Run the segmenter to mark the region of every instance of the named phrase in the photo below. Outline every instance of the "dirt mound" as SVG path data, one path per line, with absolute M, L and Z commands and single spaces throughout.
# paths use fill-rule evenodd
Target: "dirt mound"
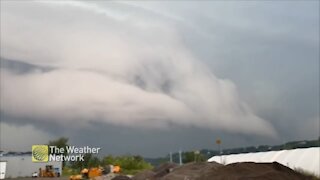
M 133 180 L 154 180 L 155 178 L 155 174 L 156 174 L 154 171 L 150 170 L 146 170 L 144 171 L 143 171 L 135 175 L 132 179 Z
M 170 163 L 166 163 L 159 166 L 151 171 L 151 170 L 144 171 L 139 173 L 132 178 L 134 180 L 177 180 L 181 179 L 184 180 L 188 177 L 188 180 L 192 180 L 198 178 L 201 174 L 210 172 L 211 171 L 222 165 L 221 165 L 217 163 L 197 162 L 199 163 L 189 163 L 182 166 L 178 166 L 177 164 Z
M 115 176 L 117 177 L 112 178 L 112 180 L 130 180 L 132 179 L 127 176 L 121 175 L 119 176 Z
M 164 176 L 170 173 L 173 169 L 177 167 L 178 165 L 174 163 L 165 163 L 157 167 L 152 170 L 146 170 L 139 173 L 135 175 L 132 179 L 135 180 L 158 180 L 162 178 Z
M 276 162 L 270 163 L 260 163 L 246 162 L 238 163 L 230 164 L 226 166 L 223 166 L 215 170 L 208 173 L 202 174 L 197 180 L 209 180 L 213 179 L 218 180 L 226 179 L 231 180 L 248 180 L 252 179 L 275 180 L 281 180 L 285 179 L 292 180 L 300 180 L 309 179 L 309 178 L 299 173 L 298 173 L 291 169 Z
M 199 162 L 195 163 L 189 163 L 182 166 L 180 166 L 174 169 L 173 170 L 172 172 L 166 175 L 161 179 L 166 180 L 184 180 L 186 179 L 191 180 L 195 180 L 199 178 L 202 174 L 206 174 L 216 170 L 223 165 L 213 162 L 212 163 L 204 162 Z
M 158 177 L 162 177 L 166 175 L 171 172 L 174 168 L 178 167 L 178 165 L 174 163 L 165 163 L 161 165 L 153 169 L 153 170 L 155 173 L 155 177 L 160 178 Z
M 248 180 L 252 179 L 271 180 L 307 180 L 312 178 L 303 175 L 287 167 L 276 162 L 270 163 L 259 163 L 247 162 L 230 164 L 225 166 L 214 162 L 210 163 L 206 162 L 199 162 L 195 163 L 190 163 L 180 166 L 173 164 L 167 163 L 160 166 L 156 168 L 152 171 L 150 170 L 141 172 L 132 178 L 134 180 L 213 180 L 226 180 L 224 179 L 233 180 Z

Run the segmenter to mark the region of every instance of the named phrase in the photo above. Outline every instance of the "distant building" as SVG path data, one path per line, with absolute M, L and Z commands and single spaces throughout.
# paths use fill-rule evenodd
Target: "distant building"
M 62 173 L 62 162 L 52 162 L 38 163 L 32 162 L 32 157 L 30 153 L 16 153 L 12 154 L 8 153 L 10 154 L 3 154 L 0 158 L 0 169 L 1 177 L 8 178 L 27 177 L 31 177 L 34 172 L 40 173 L 39 172 L 39 168 L 44 169 L 46 165 L 53 165 L 54 168 L 57 168 L 57 170 L 61 175 Z
M 0 161 L 0 179 L 4 179 L 5 177 L 6 166 L 7 162 L 5 161 Z

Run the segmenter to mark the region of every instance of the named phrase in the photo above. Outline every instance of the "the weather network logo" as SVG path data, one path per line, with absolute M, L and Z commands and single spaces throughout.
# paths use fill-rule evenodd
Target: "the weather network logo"
M 47 145 L 33 145 L 32 148 L 32 161 L 35 162 L 48 162 L 48 158 L 49 150 Z

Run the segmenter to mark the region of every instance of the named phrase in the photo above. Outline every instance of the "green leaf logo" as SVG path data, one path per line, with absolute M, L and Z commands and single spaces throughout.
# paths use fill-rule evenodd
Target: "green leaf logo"
M 32 148 L 32 161 L 35 162 L 47 162 L 48 160 L 48 146 L 46 145 L 33 145 Z

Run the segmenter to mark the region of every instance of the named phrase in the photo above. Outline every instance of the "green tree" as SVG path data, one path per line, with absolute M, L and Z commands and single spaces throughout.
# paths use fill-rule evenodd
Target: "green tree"
M 206 159 L 205 155 L 201 154 L 202 153 L 190 152 L 184 152 L 183 155 L 183 163 L 194 162 L 204 162 Z
M 71 162 L 71 166 L 72 168 L 77 170 L 78 171 L 83 170 L 81 169 L 88 168 L 97 167 L 102 164 L 101 163 L 98 157 L 94 156 L 91 154 L 84 154 L 84 161 L 79 161 Z
M 118 165 L 121 167 L 121 171 L 125 174 L 134 174 L 145 169 L 151 169 L 152 167 L 150 164 L 145 161 L 142 157 L 137 155 L 137 156 L 126 155 L 124 156 L 115 156 L 109 155 L 103 158 L 101 163 L 103 166 L 110 165 Z
M 99 158 L 95 156 L 91 156 L 91 157 L 88 161 L 88 168 L 96 167 L 100 166 L 100 162 Z
M 68 138 L 62 137 L 58 138 L 60 139 L 49 141 L 48 145 L 51 146 L 56 146 L 58 148 L 63 148 L 64 150 L 64 152 L 62 153 L 57 153 L 55 152 L 52 154 L 61 155 L 59 154 L 68 155 L 68 153 L 66 149 L 66 148 L 68 145 Z M 64 168 L 66 164 L 63 160 L 62 164 L 62 168 Z
M 113 164 L 115 162 L 115 158 L 111 155 L 107 155 L 109 156 L 105 156 L 102 160 L 102 165 L 104 166 Z

